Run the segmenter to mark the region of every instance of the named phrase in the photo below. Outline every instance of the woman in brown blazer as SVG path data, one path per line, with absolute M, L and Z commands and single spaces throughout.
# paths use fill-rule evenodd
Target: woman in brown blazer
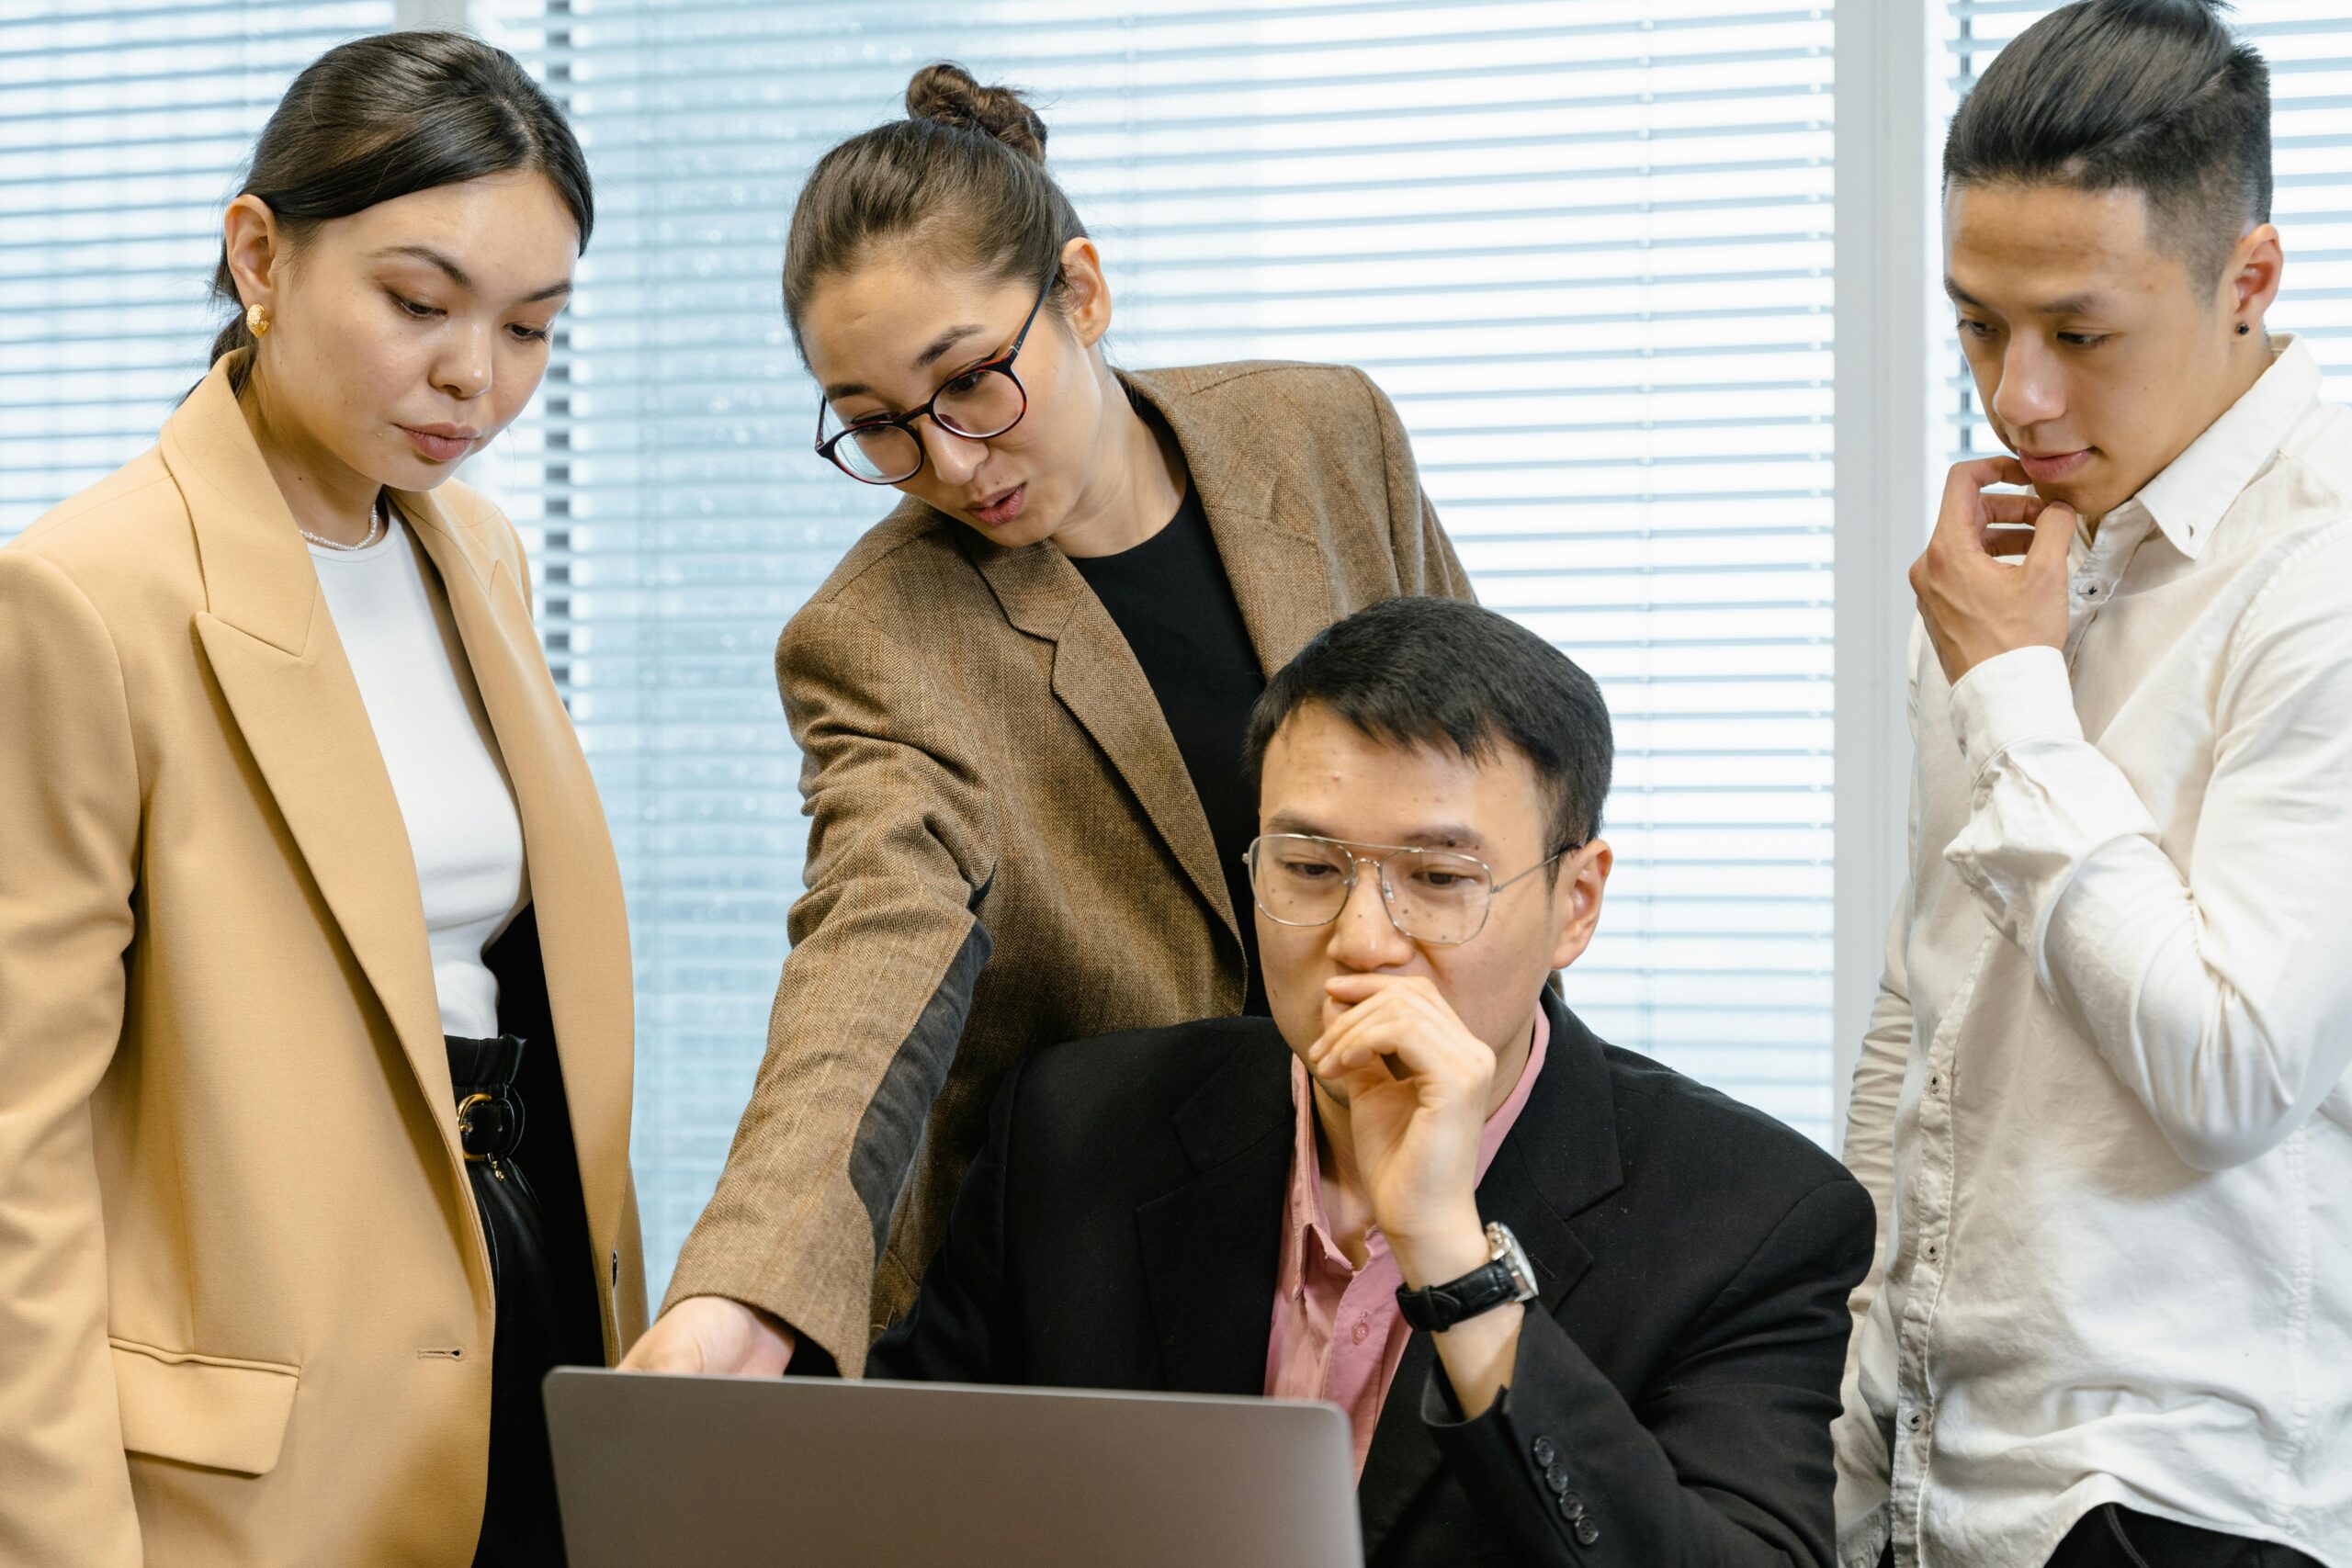
M 515 529 L 449 474 L 529 400 L 592 215 L 583 162 L 559 113 L 508 56 L 456 34 L 403 32 L 343 45 L 303 72 L 261 136 L 245 191 L 228 209 L 218 288 L 243 310 L 153 450 L 40 519 L 0 557 L 0 1562 L 52 1568 L 561 1562 L 537 1382 L 553 1362 L 616 1359 L 643 1324 L 641 1269 L 628 1161 L 632 1039 L 629 959 L 620 885 L 594 788 L 537 642 Z
M 1467 581 L 1424 495 L 1396 413 L 1359 370 L 1256 362 L 1131 374 L 1112 369 L 1101 347 L 1113 315 L 1100 253 L 1044 164 L 1045 127 L 1019 96 L 941 64 L 914 76 L 904 118 L 851 139 L 820 160 L 797 204 L 786 248 L 785 301 L 798 345 L 823 394 L 818 451 L 856 480 L 896 486 L 907 499 L 857 544 L 781 637 L 777 668 L 814 826 L 764 1061 L 716 1196 L 682 1251 L 664 1313 L 627 1364 L 662 1370 L 858 1371 L 871 1334 L 909 1304 L 980 1134 L 992 1089 L 1019 1054 L 1059 1041 L 1263 1008 L 1243 852 L 1257 831 L 1254 789 L 1240 773 L 1243 721 L 1265 680 L 1326 625 L 1367 603 L 1405 592 L 1468 596 Z

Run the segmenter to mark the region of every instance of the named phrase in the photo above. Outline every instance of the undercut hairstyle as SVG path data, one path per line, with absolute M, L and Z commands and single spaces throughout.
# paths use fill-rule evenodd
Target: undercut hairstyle
M 1261 778 L 1266 750 L 1287 718 L 1306 706 L 1319 705 L 1375 741 L 1406 749 L 1433 748 L 1484 765 L 1509 748 L 1532 764 L 1548 806 L 1548 849 L 1580 846 L 1598 835 L 1614 756 L 1609 713 L 1595 681 L 1565 654 L 1531 630 L 1490 610 L 1456 599 L 1408 596 L 1380 602 L 1326 628 L 1274 675 L 1251 712 L 1246 739 L 1245 762 L 1251 779 Z
M 270 208 L 284 243 L 295 247 L 318 225 L 418 191 L 520 170 L 540 172 L 549 182 L 575 221 L 578 248 L 584 250 L 594 222 L 592 188 L 584 155 L 560 110 L 511 55 L 478 39 L 452 31 L 401 30 L 356 39 L 329 51 L 298 74 L 260 133 L 240 193 L 257 197 Z M 253 343 L 224 245 L 210 289 L 216 302 L 237 310 L 215 337 L 212 360 Z
M 2268 70 L 2259 52 L 2234 39 L 2216 0 L 2077 0 L 2035 23 L 2003 48 L 1951 122 L 1941 165 L 1945 185 L 2054 184 L 2086 192 L 2134 189 L 2146 197 L 2151 242 L 2180 260 L 2199 290 L 2217 287 L 2238 240 L 2251 228 L 2269 220 L 2273 186 Z
M 1067 291 L 1059 276 L 1060 255 L 1067 243 L 1088 233 L 1065 192 L 1046 168 L 1046 127 L 1022 94 L 1005 86 L 983 86 L 961 65 L 942 62 L 916 71 L 905 92 L 906 117 L 850 137 L 820 158 L 797 202 L 786 239 L 783 280 L 785 310 L 797 349 L 808 302 L 821 282 L 854 270 L 884 250 L 910 246 L 944 268 L 1035 289 L 1054 279 L 1047 304 L 1059 311 Z

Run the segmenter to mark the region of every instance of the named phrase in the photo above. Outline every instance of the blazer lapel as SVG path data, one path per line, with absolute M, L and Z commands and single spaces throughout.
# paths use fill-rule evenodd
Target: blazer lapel
M 1165 374 L 1120 372 L 1120 379 L 1166 423 L 1183 456 L 1263 675 L 1270 678 L 1346 608 L 1334 600 L 1329 570 L 1312 520 L 1292 515 L 1291 497 L 1278 491 L 1271 465 L 1250 461 L 1237 434 L 1201 418 Z
M 1238 940 L 1238 926 L 1208 824 L 1182 759 L 1142 669 L 1109 614 L 1067 558 L 1048 542 L 1012 549 L 994 545 L 958 525 L 962 543 L 1016 629 L 1055 644 L 1050 686 L 1057 698 L 1101 748 L 1186 876 Z
M 1480 1216 L 1509 1225 L 1535 1268 L 1541 1310 L 1557 1317 L 1568 1295 L 1591 1268 L 1593 1257 L 1571 1227 L 1573 1218 L 1623 1185 L 1623 1177 L 1615 1134 L 1613 1087 L 1598 1041 L 1547 991 L 1542 1000 L 1552 1028 L 1544 1068 L 1477 1190 Z M 1367 1562 L 1434 1476 L 1442 1461 L 1420 1416 L 1421 1393 L 1438 1362 L 1432 1336 L 1412 1334 L 1377 1424 L 1358 1490 Z
M 1184 874 L 1238 942 L 1243 912 L 1234 909 L 1211 832 L 1182 760 L 1141 668 L 1106 610 L 1064 556 L 1048 543 L 1008 550 L 958 525 L 957 536 L 1016 628 L 1055 644 L 1053 692 L 1104 751 Z M 1183 456 L 1262 672 L 1270 677 L 1338 615 L 1324 556 L 1310 524 L 1286 514 L 1268 466 L 1248 462 L 1233 432 L 1197 418 L 1168 378 L 1120 371 L 1120 379 L 1167 423 Z
M 632 983 L 622 886 L 593 778 L 543 656 L 522 587 L 501 558 L 428 492 L 401 492 L 395 497 L 435 565 L 516 799 L 548 997 L 588 1212 L 600 1237 L 618 1220 L 627 1168 L 633 1054 Z
M 1263 1390 L 1281 1240 L 1283 1189 L 1289 1173 L 1293 1111 L 1289 1092 L 1289 1055 L 1268 1025 L 1263 1037 L 1243 1043 L 1173 1117 L 1173 1131 L 1193 1169 L 1187 1181 L 1136 1210 L 1145 1281 L 1170 1391 L 1254 1396 Z
M 160 442 L 163 457 L 189 508 L 209 606 L 194 617 L 195 631 L 223 698 L 301 858 L 369 989 L 380 1003 L 424 1090 L 436 1108 L 448 1104 L 449 1078 L 413 853 L 362 697 L 322 595 L 306 547 L 230 390 L 224 359 L 166 422 Z M 451 1117 L 435 1117 L 454 1160 L 456 1151 Z

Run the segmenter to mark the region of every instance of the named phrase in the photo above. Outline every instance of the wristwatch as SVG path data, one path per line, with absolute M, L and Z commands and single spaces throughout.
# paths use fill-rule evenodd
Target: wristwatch
M 1532 1266 L 1510 1230 L 1498 1221 L 1485 1225 L 1490 1261 L 1451 1281 L 1417 1290 L 1400 1286 L 1396 1292 L 1402 1317 L 1413 1329 L 1440 1333 L 1465 1320 L 1502 1305 L 1532 1300 L 1538 1294 Z

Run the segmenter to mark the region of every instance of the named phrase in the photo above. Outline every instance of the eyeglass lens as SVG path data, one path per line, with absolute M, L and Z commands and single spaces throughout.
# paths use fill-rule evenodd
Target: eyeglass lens
M 932 418 L 954 434 L 974 439 L 987 439 L 1002 434 L 1020 420 L 1026 405 L 1023 392 L 1014 378 L 1001 367 L 968 371 L 942 388 L 931 405 Z M 859 477 L 875 482 L 891 482 L 910 477 L 920 468 L 923 457 L 918 438 L 912 432 L 897 424 L 878 423 L 852 430 L 850 435 L 832 448 L 839 460 Z
M 1486 917 L 1492 892 L 1490 875 L 1479 861 L 1442 851 L 1405 850 L 1390 853 L 1380 863 L 1390 916 L 1398 930 L 1419 940 L 1441 943 L 1460 942 L 1476 934 Z M 1340 846 L 1304 836 L 1271 835 L 1260 840 L 1252 857 L 1253 892 L 1268 915 L 1280 923 L 1305 926 L 1326 924 L 1340 915 L 1350 894 L 1351 857 Z M 1357 874 L 1373 874 L 1373 863 L 1364 859 Z

